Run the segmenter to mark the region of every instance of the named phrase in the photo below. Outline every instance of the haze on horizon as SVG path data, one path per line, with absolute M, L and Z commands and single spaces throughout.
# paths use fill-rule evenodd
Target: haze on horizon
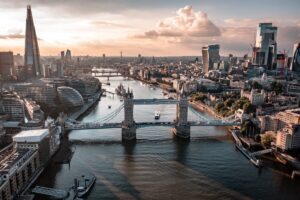
M 24 38 L 26 15 L 26 5 L 31 4 L 34 22 L 39 42 L 40 51 L 42 56 L 53 55 L 58 55 L 61 50 L 71 49 L 73 55 L 100 55 L 104 53 L 108 56 L 117 56 L 122 51 L 124 56 L 136 56 L 140 53 L 144 56 L 201 56 L 201 47 L 208 44 L 220 43 L 221 47 L 221 55 L 232 53 L 238 56 L 251 53 L 251 46 L 254 42 L 256 28 L 259 22 L 271 22 L 278 27 L 278 48 L 279 52 L 287 50 L 291 56 L 293 43 L 300 42 L 300 12 L 298 11 L 300 4 L 299 0 L 255 0 L 249 1 L 229 0 L 225 1 L 219 0 L 190 0 L 186 1 L 174 0 L 161 1 L 157 0 L 116 0 L 112 1 L 94 0 L 67 0 L 63 1 L 57 0 L 45 1 L 33 0 L 29 1 L 15 0 L 0 0 L 0 51 L 10 51 L 24 55 Z

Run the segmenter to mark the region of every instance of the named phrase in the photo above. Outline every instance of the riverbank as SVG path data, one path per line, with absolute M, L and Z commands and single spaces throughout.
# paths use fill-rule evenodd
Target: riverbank
M 79 119 L 81 117 L 87 113 L 85 112 L 88 112 L 100 99 L 102 95 L 103 91 L 101 91 L 103 90 L 99 91 L 93 96 L 93 100 L 90 102 L 85 103 L 80 109 L 68 114 L 67 117 L 72 119 L 75 120 Z
M 29 190 L 39 177 L 44 171 L 53 161 L 58 152 L 61 151 L 62 144 L 65 144 L 64 139 L 64 135 L 63 133 L 60 144 L 56 151 L 49 159 L 46 163 L 41 166 L 41 167 L 36 173 L 30 180 L 28 184 L 26 185 L 21 193 L 21 195 L 23 195 L 29 193 Z M 83 116 L 87 113 L 94 107 L 101 97 L 102 93 L 102 91 L 100 90 L 93 96 L 92 101 L 89 102 L 85 104 L 84 105 L 81 109 L 68 114 L 67 117 L 76 120 Z
M 200 102 L 193 101 L 189 101 L 189 105 L 191 105 L 195 110 L 209 113 L 211 115 L 216 118 L 220 119 L 224 118 L 223 117 L 215 112 L 214 109 Z

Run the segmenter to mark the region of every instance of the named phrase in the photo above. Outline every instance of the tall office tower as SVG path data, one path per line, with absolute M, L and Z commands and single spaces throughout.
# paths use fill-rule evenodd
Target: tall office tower
M 294 45 L 293 59 L 292 60 L 290 69 L 294 72 L 299 73 L 300 73 L 300 43 L 298 43 Z
M 214 63 L 219 63 L 220 61 L 220 57 L 219 53 L 220 45 L 216 44 L 212 45 L 210 45 L 208 46 L 202 47 L 202 51 L 203 67 L 203 72 L 206 73 L 210 70 L 213 69 Z
M 212 45 L 210 45 L 208 46 L 209 58 L 209 69 L 212 69 L 214 65 L 214 63 L 219 63 L 220 61 L 220 55 L 219 53 L 220 49 L 220 45 L 216 44 Z
M 272 70 L 275 69 L 276 64 L 277 52 L 277 27 L 275 27 L 270 23 L 259 23 L 256 35 L 255 49 L 256 47 L 255 63 L 259 65 L 263 65 L 267 67 L 268 70 Z
M 0 52 L 0 72 L 1 78 L 5 79 L 9 79 L 10 76 L 13 75 L 14 69 L 14 63 L 13 52 L 9 52 L 11 51 L 7 52 Z
M 58 60 L 57 67 L 57 73 L 58 77 L 63 77 L 64 75 L 64 70 L 65 60 L 65 56 L 64 51 L 61 51 L 61 58 L 59 62 Z
M 37 77 L 41 76 L 41 71 L 40 60 L 40 56 L 37 38 L 32 16 L 31 7 L 32 6 L 28 5 L 27 8 L 26 28 L 25 43 L 25 65 L 31 73 L 33 77 Z
M 71 52 L 68 48 L 65 55 L 65 58 L 66 62 L 70 62 L 71 60 Z
M 203 73 L 207 73 L 209 70 L 209 56 L 208 47 L 206 46 L 204 47 L 202 47 L 202 53 L 203 69 Z
M 123 55 L 122 50 L 120 53 L 120 63 L 122 63 Z

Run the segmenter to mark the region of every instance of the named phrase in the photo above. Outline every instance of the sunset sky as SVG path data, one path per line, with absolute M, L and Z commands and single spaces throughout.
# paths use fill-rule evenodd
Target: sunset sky
M 294 0 L 202 0 L 191 0 L 187 1 L 175 0 L 84 0 L 0 0 L 0 51 L 6 51 L 10 50 L 16 53 L 24 54 L 24 38 L 26 14 L 26 5 L 31 4 L 35 26 L 38 38 L 41 55 L 58 55 L 61 50 L 71 49 L 73 55 L 100 55 L 104 53 L 108 56 L 118 55 L 122 50 L 124 56 L 136 56 L 140 53 L 145 56 L 167 56 L 190 55 L 197 56 L 201 55 L 201 47 L 208 44 L 219 43 L 221 47 L 221 55 L 226 55 L 230 53 L 240 56 L 251 52 L 250 44 L 253 44 L 256 29 L 258 22 L 270 22 L 279 27 L 278 34 L 278 51 L 288 50 L 290 55 L 294 44 L 300 41 L 300 0 Z

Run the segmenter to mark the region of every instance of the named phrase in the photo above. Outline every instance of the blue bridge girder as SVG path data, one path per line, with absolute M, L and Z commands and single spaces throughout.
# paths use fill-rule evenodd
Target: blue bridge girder
M 95 129 L 101 129 L 118 128 L 122 128 L 122 123 L 102 123 L 104 124 L 89 122 L 85 122 L 87 123 L 73 124 L 68 124 L 65 126 L 66 130 L 76 130 Z M 186 125 L 195 126 L 239 126 L 242 124 L 238 122 L 232 122 L 212 121 L 207 121 L 205 122 L 190 122 Z M 176 122 L 165 121 L 165 122 L 160 121 L 158 122 L 139 122 L 135 123 L 136 128 L 140 128 L 154 126 L 159 126 L 174 127 L 176 124 Z
M 133 99 L 133 103 L 136 105 L 148 105 L 163 104 L 178 104 L 179 102 L 179 100 L 175 99 L 157 99 L 153 98 L 155 99 Z

